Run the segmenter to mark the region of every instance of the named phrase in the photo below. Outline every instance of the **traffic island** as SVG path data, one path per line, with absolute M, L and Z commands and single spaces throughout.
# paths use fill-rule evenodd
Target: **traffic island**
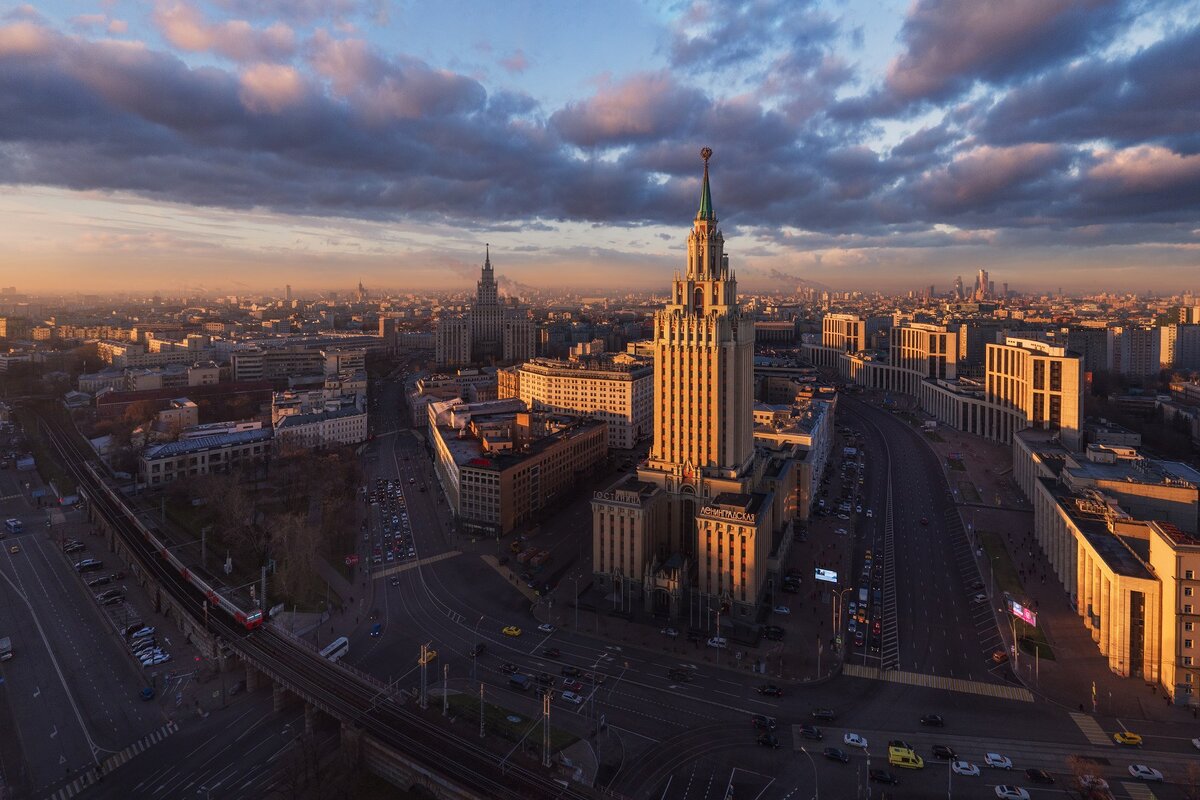
M 1001 536 L 993 531 L 979 531 L 978 540 L 984 549 L 987 561 L 990 566 L 993 583 L 996 590 L 1023 600 L 1027 595 L 1017 569 Z M 1016 627 L 1016 638 L 1022 651 L 1041 659 L 1054 660 L 1054 654 L 1041 627 L 1030 626 L 1022 620 L 1014 618 L 1011 619 Z

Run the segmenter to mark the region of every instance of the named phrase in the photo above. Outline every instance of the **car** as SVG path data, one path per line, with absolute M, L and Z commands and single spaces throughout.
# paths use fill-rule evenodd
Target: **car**
M 996 797 L 1002 800 L 1030 800 L 1030 796 L 1027 790 L 1021 787 L 1005 785 L 997 785 L 994 791 Z
M 1042 769 L 1033 768 L 1025 769 L 1025 774 L 1027 779 L 1035 783 L 1050 785 L 1055 782 L 1054 778 L 1046 771 Z
M 986 595 L 982 593 L 975 593 L 971 598 L 971 602 L 978 605 L 986 604 L 989 601 Z
M 1128 731 L 1122 731 L 1113 734 L 1113 740 L 1116 744 L 1128 746 L 1141 746 L 1143 741 L 1141 735 Z
M 682 682 L 690 682 L 694 680 L 694 676 L 692 671 L 678 668 L 673 668 L 668 670 L 668 677 L 672 680 Z
M 819 727 L 811 725 L 800 725 L 800 734 L 802 738 L 819 741 L 823 739 L 823 733 Z
M 381 636 L 382 628 L 382 624 L 377 622 L 372 625 L 369 631 L 369 636 L 377 638 Z
M 543 655 L 545 658 L 556 659 L 561 657 L 561 651 L 557 648 L 547 648 L 543 650 Z
M 953 748 L 949 746 L 940 744 L 936 744 L 932 746 L 932 754 L 935 758 L 952 761 L 956 760 L 957 755 Z
M 902 739 L 897 739 L 893 740 L 888 740 L 888 748 L 896 748 L 906 750 L 914 750 L 911 744 Z
M 759 745 L 774 749 L 778 749 L 780 746 L 778 739 L 773 733 L 768 732 L 759 735 L 756 739 L 756 741 Z
M 756 729 L 767 730 L 774 730 L 777 726 L 776 718 L 765 715 L 757 714 L 752 716 L 752 724 Z
M 437 658 L 438 654 L 436 650 L 430 648 L 425 650 L 424 656 L 419 658 L 417 663 L 420 665 L 427 665 Z
M 863 630 L 856 630 L 854 636 L 854 643 L 856 647 L 862 647 L 865 643 L 865 634 Z
M 18 554 L 22 551 L 18 544 L 12 544 L 8 549 L 10 554 Z
M 992 661 L 997 664 L 1000 664 L 1008 661 L 1009 657 L 1007 650 L 1003 648 L 996 648 L 993 652 L 991 656 Z
M 840 520 L 846 521 L 850 520 L 848 514 L 844 513 L 839 513 L 837 516 Z
M 514 664 L 510 662 L 505 662 L 501 665 L 500 669 L 503 674 L 514 674 L 518 672 L 518 667 Z
M 855 506 L 856 512 L 857 513 L 862 513 L 863 509 L 863 507 L 859 504 Z
M 928 525 L 928 519 L 924 516 L 920 518 L 920 524 L 924 526 Z
M 486 644 L 482 642 L 475 644 L 470 652 L 470 656 L 473 658 L 477 658 L 484 654 L 486 650 Z
M 101 576 L 87 581 L 87 586 L 93 588 L 105 585 L 112 582 L 112 578 L 109 576 Z
M 101 600 L 100 599 L 100 604 L 106 606 L 113 605 L 124 602 L 125 598 L 124 594 L 110 596 Z
M 563 678 L 563 683 L 562 688 L 566 691 L 574 692 L 578 693 L 584 691 L 584 686 L 582 682 L 570 679 L 571 678 Z
M 846 746 L 858 748 L 865 750 L 869 745 L 868 741 L 858 734 L 851 732 L 846 732 L 843 737 L 843 742 Z
M 757 687 L 756 691 L 762 696 L 775 697 L 783 697 L 783 690 L 778 686 L 771 684 L 765 684 Z
M 75 541 L 66 544 L 63 549 L 63 552 L 68 554 L 78 552 L 87 548 L 82 542 Z
M 843 763 L 848 763 L 850 759 L 849 753 L 839 748 L 833 747 L 825 747 L 822 754 L 825 758 Z
M 891 785 L 895 785 L 899 783 L 898 777 L 886 770 L 880 769 L 871 769 L 869 776 L 871 781 Z
M 145 687 L 139 692 L 139 696 L 141 700 L 146 701 L 152 700 L 155 696 L 155 690 L 150 687 Z
M 778 605 L 773 608 L 774 613 L 782 615 L 790 615 L 790 607 L 783 605 Z
M 1107 792 L 1109 789 L 1109 783 L 1101 777 L 1090 774 L 1079 775 L 1078 781 L 1080 788 L 1088 790 L 1095 790 L 1101 792 Z
M 837 535 L 842 536 L 848 535 L 847 529 L 839 527 L 835 532 Z
M 507 626 L 502 629 L 503 634 L 510 637 L 520 637 L 522 634 L 522 628 L 515 626 Z
M 1200 750 L 1200 737 L 1191 739 L 1191 742 L 1194 748 Z
M 868 508 L 866 512 L 866 516 L 869 518 L 873 518 L 873 510 L 869 508 Z
M 985 756 L 985 763 L 990 767 L 1008 770 L 1012 770 L 1012 760 L 1002 754 L 994 753 L 987 753 Z
M 155 628 L 151 626 L 144 626 L 136 629 L 127 635 L 132 639 L 140 639 L 152 636 L 155 632 Z
M 543 623 L 538 626 L 537 631 L 544 633 L 552 633 L 556 631 L 556 627 L 549 623 Z
M 604 686 L 607 680 L 607 675 L 604 673 L 581 672 L 578 676 L 586 683 Z M 568 668 L 564 668 L 563 673 L 565 675 L 569 674 L 567 671 Z
M 711 637 L 706 643 L 708 647 L 718 649 L 723 649 L 727 648 L 727 640 L 723 637 Z
M 561 699 L 576 705 L 581 705 L 584 701 L 584 697 L 572 691 L 564 691 L 561 695 Z
M 542 672 L 535 676 L 535 680 L 540 684 L 545 685 L 552 685 L 554 681 L 553 676 L 546 672 Z
M 160 664 L 165 663 L 171 660 L 171 655 L 163 653 L 153 658 L 146 666 L 155 666 Z
M 925 714 L 920 719 L 920 724 L 925 726 L 940 727 L 944 727 L 944 719 L 941 715 L 935 714 Z
M 980 770 L 978 766 L 966 761 L 953 761 L 950 767 L 955 774 L 963 776 L 980 776 Z
M 825 721 L 833 721 L 836 716 L 834 710 L 829 708 L 820 707 L 811 709 L 810 716 L 815 719 Z
M 872 621 L 871 632 L 873 636 L 879 636 L 881 633 L 881 619 L 876 619 Z
M 567 665 L 569 666 L 563 666 L 560 671 L 561 675 L 574 678 L 582 676 L 582 671 L 578 667 Z
M 660 630 L 660 634 L 669 638 L 677 638 L 679 635 L 679 631 L 672 627 L 668 627 Z
M 390 585 L 395 586 L 400 586 L 400 579 L 398 575 L 394 576 L 390 579 Z
M 1162 772 L 1146 765 L 1139 764 L 1137 765 L 1130 765 L 1128 768 L 1130 775 L 1134 778 L 1145 781 L 1158 782 L 1163 782 L 1164 777 Z

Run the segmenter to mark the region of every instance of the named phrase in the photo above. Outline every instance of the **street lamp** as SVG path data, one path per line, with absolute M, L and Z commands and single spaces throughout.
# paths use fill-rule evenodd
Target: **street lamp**
M 476 673 L 476 667 L 478 655 L 478 627 L 485 617 L 485 615 L 481 615 L 481 616 L 474 627 L 474 643 L 472 653 L 472 683 L 475 683 Z
M 804 746 L 800 746 L 800 750 L 808 759 L 813 769 L 814 777 L 814 791 L 813 800 L 819 800 L 819 789 L 818 774 L 815 766 L 815 762 Z

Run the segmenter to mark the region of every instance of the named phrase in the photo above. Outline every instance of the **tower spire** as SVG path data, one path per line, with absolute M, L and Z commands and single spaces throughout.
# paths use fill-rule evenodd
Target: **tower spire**
M 490 258 L 490 243 L 485 243 L 485 262 L 484 269 L 491 269 Z
M 700 207 L 697 213 L 697 219 L 711 220 L 715 222 L 715 215 L 713 209 L 709 181 L 709 176 L 708 163 L 713 153 L 710 147 L 705 146 L 701 150 L 700 154 L 704 162 L 704 169 L 702 191 Z

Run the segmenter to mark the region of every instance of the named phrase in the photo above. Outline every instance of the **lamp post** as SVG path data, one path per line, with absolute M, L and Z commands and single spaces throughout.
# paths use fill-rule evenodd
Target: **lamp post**
M 814 779 L 814 789 L 813 800 L 819 800 L 819 789 L 818 774 L 815 766 L 815 762 L 804 746 L 800 746 L 800 750 L 808 759 L 813 769 Z
M 481 616 L 474 627 L 474 641 L 472 653 L 472 683 L 475 683 L 476 673 L 476 668 L 478 656 L 478 627 L 485 617 L 485 615 L 481 615 Z

